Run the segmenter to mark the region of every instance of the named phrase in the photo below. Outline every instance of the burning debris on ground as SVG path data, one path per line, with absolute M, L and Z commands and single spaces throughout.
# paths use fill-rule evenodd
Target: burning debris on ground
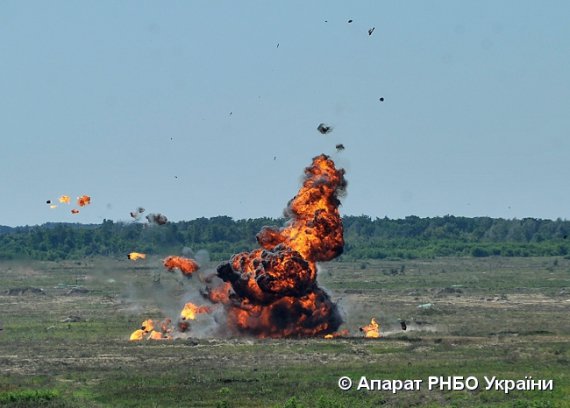
M 327 134 L 331 132 L 333 128 L 330 126 L 323 123 L 320 123 L 317 128 L 318 131 L 322 134 Z
M 168 221 L 167 217 L 165 215 L 158 213 L 151 213 L 146 216 L 147 221 L 152 224 L 161 225 L 165 225 Z
M 359 330 L 364 333 L 366 338 L 379 338 L 380 336 L 380 326 L 377 322 L 375 318 L 372 318 L 370 324 L 367 325 L 360 328 Z
M 337 170 L 332 160 L 324 154 L 314 158 L 311 166 L 306 168 L 303 185 L 296 196 L 291 200 L 284 214 L 290 219 L 284 228 L 265 227 L 255 236 L 261 248 L 248 253 L 244 252 L 233 256 L 229 263 L 219 265 L 217 275 L 226 283 L 230 283 L 233 293 L 221 300 L 228 314 L 228 325 L 233 332 L 253 335 L 259 337 L 296 337 L 325 335 L 336 332 L 342 321 L 339 311 L 326 292 L 318 287 L 316 280 L 316 262 L 332 260 L 342 253 L 344 245 L 342 221 L 338 209 L 340 202 L 338 198 L 345 190 L 344 169 Z

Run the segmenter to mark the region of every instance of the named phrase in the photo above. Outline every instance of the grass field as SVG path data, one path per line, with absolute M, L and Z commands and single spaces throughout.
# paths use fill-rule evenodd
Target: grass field
M 0 400 L 0 406 L 19 407 L 320 407 L 398 407 L 417 406 L 440 407 L 570 407 L 570 260 L 562 258 L 449 258 L 407 261 L 332 262 L 322 266 L 318 279 L 342 308 L 351 336 L 333 339 L 263 340 L 248 338 L 191 338 L 168 341 L 128 342 L 129 335 L 146 317 L 161 319 L 181 305 L 186 293 L 200 283 L 196 278 L 181 285 L 178 277 L 163 273 L 159 284 L 155 283 L 159 262 L 152 259 L 141 262 L 102 259 L 79 262 L 0 262 Z M 484 376 L 517 380 L 526 378 L 554 380 L 553 391 L 515 391 L 485 390 Z M 355 390 L 356 384 L 363 375 L 370 379 L 424 380 L 421 390 L 397 392 Z M 481 382 L 478 391 L 427 390 L 428 376 L 475 376 Z M 357 328 L 369 322 L 374 316 L 382 326 L 382 339 L 363 339 Z M 336 384 L 340 376 L 348 376 L 356 383 L 352 390 L 342 392 Z M 402 331 L 399 320 L 405 319 L 409 329 Z M 81 321 L 65 321 L 76 315 Z

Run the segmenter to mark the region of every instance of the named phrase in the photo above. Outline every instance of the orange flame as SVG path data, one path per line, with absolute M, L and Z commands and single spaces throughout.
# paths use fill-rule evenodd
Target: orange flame
M 141 329 L 146 333 L 150 332 L 154 330 L 154 323 L 152 319 L 146 319 L 141 325 Z
M 207 313 L 211 313 L 211 308 L 207 306 L 197 306 L 191 302 L 187 302 L 189 303 L 186 303 L 180 314 L 180 317 L 184 320 L 195 320 L 197 314 Z
M 325 154 L 314 158 L 311 166 L 306 168 L 303 185 L 296 196 L 291 200 L 285 214 L 291 218 L 285 227 L 279 229 L 264 227 L 257 236 L 257 240 L 262 248 L 233 256 L 229 263 L 218 267 L 217 274 L 223 280 L 230 283 L 235 294 L 235 302 L 227 303 L 230 323 L 237 331 L 250 333 L 262 337 L 276 337 L 322 335 L 336 331 L 342 321 L 336 305 L 332 303 L 327 293 L 318 287 L 316 281 L 316 262 L 331 260 L 342 253 L 344 244 L 342 222 L 338 209 L 340 202 L 338 197 L 346 187 L 343 170 L 337 170 L 332 160 Z
M 139 341 L 144 339 L 145 331 L 141 329 L 137 329 L 139 330 L 135 330 L 131 335 L 129 340 L 132 341 Z
M 164 266 L 170 271 L 172 271 L 176 268 L 180 270 L 185 276 L 189 277 L 195 272 L 199 269 L 199 265 L 195 260 L 188 258 L 177 256 L 168 256 L 163 262 Z
M 127 255 L 128 259 L 135 261 L 139 259 L 145 259 L 147 254 L 135 252 L 132 252 Z
M 81 207 L 88 205 L 91 203 L 91 197 L 87 195 L 82 195 L 84 196 L 78 197 L 77 202 L 77 204 Z
M 214 303 L 218 303 L 227 304 L 230 299 L 230 294 L 232 290 L 232 285 L 228 282 L 223 282 L 223 284 L 213 288 L 209 289 L 208 294 L 208 298 Z
M 324 338 L 326 339 L 330 339 L 342 337 L 349 336 L 350 334 L 349 330 L 345 329 L 341 330 L 341 331 L 325 335 Z
M 150 333 L 148 338 L 146 339 L 149 340 L 163 340 L 164 338 L 162 333 L 154 330 L 153 329 Z
M 380 325 L 376 322 L 375 318 L 372 318 L 370 324 L 362 327 L 359 330 L 364 332 L 366 338 L 379 338 L 380 336 Z
M 70 196 L 66 195 L 63 195 L 59 197 L 59 202 L 61 203 L 70 204 L 71 199 Z

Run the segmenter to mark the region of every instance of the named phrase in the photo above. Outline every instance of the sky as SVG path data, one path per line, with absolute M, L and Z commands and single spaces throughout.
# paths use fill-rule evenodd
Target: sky
M 174 221 L 225 215 L 235 218 L 280 217 L 286 204 L 298 191 L 303 171 L 314 156 L 325 153 L 347 172 L 348 194 L 342 200 L 341 214 L 394 218 L 450 216 L 570 219 L 570 24 L 570 2 L 500 1 L 304 1 L 290 0 L 285 2 L 215 0 L 170 2 L 116 1 L 79 2 L 3 1 L 0 8 L 0 225 L 18 226 L 58 222 L 100 223 L 104 220 L 129 221 L 129 213 L 140 205 L 150 212 L 161 212 Z M 45 201 L 64 195 L 90 195 L 93 203 L 74 216 L 66 204 L 51 210 Z M 333 126 L 332 132 L 323 136 L 316 129 L 320 122 Z M 345 144 L 345 151 L 336 152 L 337 143 Z

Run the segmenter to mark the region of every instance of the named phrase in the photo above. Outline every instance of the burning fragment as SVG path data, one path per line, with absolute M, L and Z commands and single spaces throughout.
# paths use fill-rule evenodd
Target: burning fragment
M 81 207 L 83 207 L 90 204 L 91 202 L 91 197 L 86 195 L 82 195 L 84 196 L 78 197 L 77 202 L 77 204 Z
M 318 131 L 322 134 L 327 134 L 331 132 L 333 128 L 330 126 L 323 123 L 320 123 L 317 128 Z
M 163 261 L 163 265 L 170 271 L 172 271 L 175 269 L 179 269 L 185 276 L 190 277 L 195 272 L 199 269 L 199 265 L 194 259 L 177 256 L 169 256 Z
M 71 198 L 70 200 L 70 196 L 64 195 L 63 195 L 59 197 L 59 202 L 61 203 L 70 204 Z
M 233 291 L 227 302 L 222 299 L 228 313 L 228 322 L 232 330 L 261 337 L 287 337 L 322 336 L 335 332 L 342 323 L 339 311 L 326 292 L 318 287 L 316 280 L 317 269 L 316 262 L 330 260 L 342 254 L 344 245 L 342 221 L 338 209 L 340 203 L 338 196 L 344 193 L 346 183 L 343 169 L 337 170 L 332 160 L 324 154 L 314 158 L 311 166 L 306 168 L 303 184 L 297 195 L 291 200 L 285 213 L 290 219 L 284 228 L 264 227 L 257 235 L 257 241 L 262 248 L 234 255 L 228 263 L 220 265 L 217 270 L 218 277 L 230 284 Z M 210 299 L 214 301 L 212 295 L 210 291 Z
M 71 212 L 73 214 L 78 214 L 80 211 L 77 209 L 72 209 Z
M 373 27 L 368 30 L 368 35 L 371 36 L 375 29 L 375 27 Z
M 350 335 L 350 333 L 348 329 L 344 329 L 339 332 L 337 332 L 325 335 L 324 338 L 326 339 L 330 339 L 348 336 Z
M 149 335 L 148 340 L 160 340 L 164 339 L 162 333 L 154 330 L 152 330 Z
M 153 321 L 151 319 L 147 319 L 141 324 L 141 328 L 133 332 L 130 337 L 130 341 L 136 341 L 143 340 L 145 335 L 152 331 L 153 331 L 154 327 Z
M 54 209 L 58 207 L 56 206 L 58 205 L 52 204 L 48 207 L 50 207 L 50 209 Z
M 155 214 L 153 213 L 146 216 L 146 218 L 150 224 L 151 223 L 159 225 L 163 225 L 167 223 L 168 221 L 167 217 L 162 214 L 159 213 Z
M 135 330 L 130 336 L 129 340 L 132 341 L 139 341 L 144 339 L 145 331 L 141 329 L 137 329 L 139 330 Z
M 132 252 L 127 255 L 128 259 L 135 261 L 139 259 L 145 259 L 147 254 L 135 252 Z
M 337 151 L 341 151 L 345 149 L 344 145 L 342 144 L 337 144 L 336 147 Z
M 213 310 L 207 306 L 197 306 L 189 301 L 185 305 L 180 314 L 181 320 L 195 320 L 197 314 L 209 313 Z
M 380 336 L 380 325 L 376 322 L 375 318 L 372 318 L 370 324 L 362 327 L 359 330 L 365 333 L 365 338 L 379 338 Z

